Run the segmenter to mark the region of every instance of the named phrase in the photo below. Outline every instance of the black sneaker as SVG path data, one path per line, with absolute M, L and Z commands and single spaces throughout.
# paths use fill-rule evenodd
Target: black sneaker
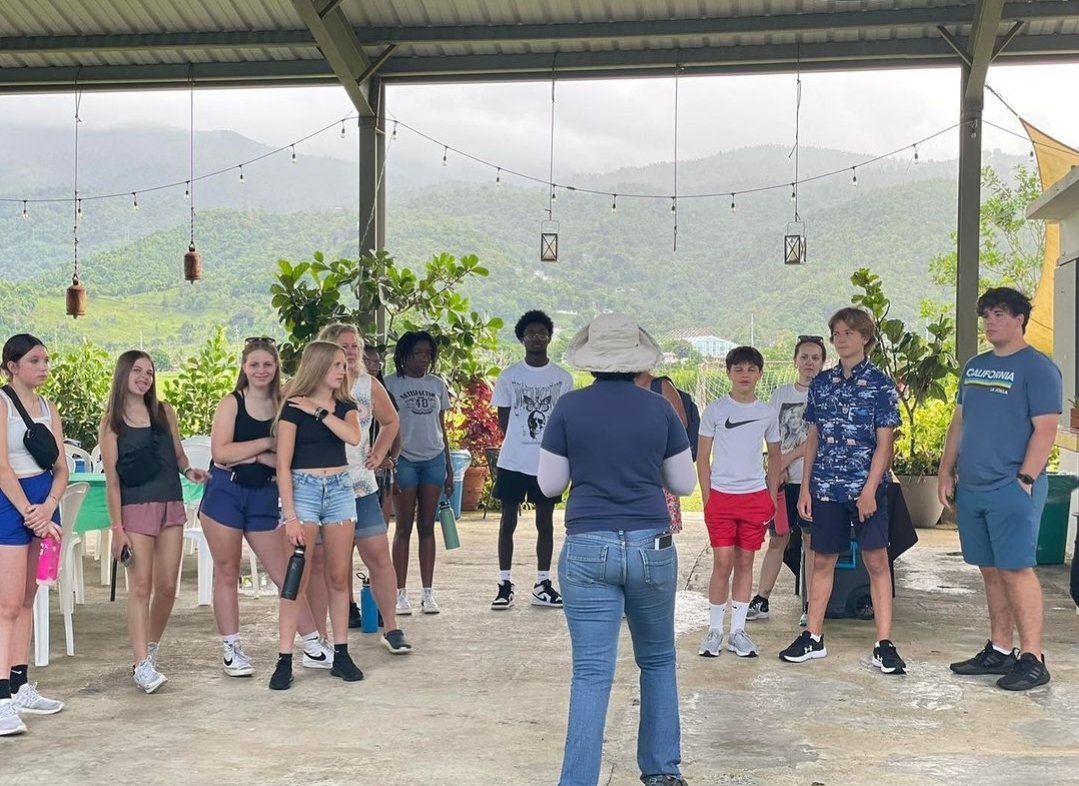
M 363 672 L 356 666 L 347 652 L 339 652 L 334 655 L 331 671 L 331 675 L 338 677 L 348 682 L 364 680 Z
M 756 594 L 750 603 L 746 616 L 746 620 L 768 619 L 770 616 L 768 599 Z
M 561 595 L 555 590 L 550 580 L 546 579 L 534 585 L 530 601 L 532 605 L 539 606 L 560 608 L 564 606 Z
M 406 654 L 412 651 L 412 647 L 406 640 L 403 633 L 400 629 L 385 632 L 381 640 L 384 646 L 393 654 Z
M 1004 690 L 1017 691 L 1028 690 L 1046 684 L 1050 681 L 1050 675 L 1045 665 L 1044 655 L 1039 658 L 1032 653 L 1026 652 L 1021 654 L 1009 673 L 998 680 L 996 685 Z
M 350 602 L 349 607 L 349 612 L 348 627 L 351 629 L 358 629 L 362 627 L 362 619 L 360 610 L 358 606 L 355 602 Z
M 965 676 L 988 675 L 1009 675 L 1017 661 L 1017 650 L 1004 654 L 995 649 L 991 641 L 987 640 L 984 649 L 971 658 L 950 664 L 950 668 L 954 673 Z
M 491 608 L 495 610 L 502 610 L 510 608 L 514 605 L 514 586 L 509 580 L 500 581 L 496 598 L 491 603 Z
M 812 659 L 824 658 L 827 654 L 823 634 L 818 641 L 814 641 L 809 631 L 803 631 L 793 643 L 779 654 L 780 659 L 788 662 L 799 663 Z
M 674 775 L 651 775 L 647 776 L 641 776 L 641 780 L 644 786 L 688 786 L 688 783 L 683 779 Z
M 885 639 L 880 641 L 879 645 L 874 647 L 872 659 L 873 665 L 879 668 L 884 674 L 906 674 L 905 670 L 906 664 L 899 655 L 893 643 L 889 640 Z
M 286 690 L 290 688 L 293 681 L 292 665 L 291 660 L 279 658 L 277 664 L 269 682 L 269 688 L 272 690 Z

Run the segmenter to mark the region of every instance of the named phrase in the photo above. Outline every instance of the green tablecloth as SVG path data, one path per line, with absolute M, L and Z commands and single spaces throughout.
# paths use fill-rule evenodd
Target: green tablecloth
M 83 532 L 106 529 L 110 524 L 106 500 L 105 477 L 103 473 L 74 472 L 69 475 L 69 484 L 83 482 L 90 484 L 88 490 L 74 527 L 74 532 Z M 186 477 L 181 476 L 181 482 L 184 504 L 197 503 L 202 499 L 204 484 L 190 482 Z

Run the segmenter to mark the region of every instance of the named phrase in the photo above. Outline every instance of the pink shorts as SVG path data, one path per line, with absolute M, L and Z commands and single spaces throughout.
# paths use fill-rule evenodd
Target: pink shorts
M 178 501 L 152 502 L 124 505 L 121 509 L 122 526 L 126 532 L 155 537 L 159 535 L 164 528 L 178 526 L 182 527 L 186 524 L 187 516 L 183 503 Z
M 769 492 L 765 490 L 741 494 L 731 494 L 711 489 L 704 513 L 705 521 L 712 548 L 731 547 L 735 546 L 747 551 L 758 551 L 764 542 L 767 522 L 775 515 L 775 505 Z

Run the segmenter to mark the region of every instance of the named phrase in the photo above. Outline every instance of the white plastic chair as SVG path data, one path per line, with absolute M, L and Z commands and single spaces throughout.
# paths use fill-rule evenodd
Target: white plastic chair
M 210 605 L 212 601 L 213 567 L 212 557 L 198 518 L 198 504 L 185 505 L 187 516 L 187 522 L 184 529 L 184 539 L 197 551 L 198 605 Z M 211 464 L 212 458 L 209 436 L 195 435 L 182 440 L 182 445 L 192 467 L 207 470 Z M 177 586 L 177 597 L 179 597 L 180 583 L 178 579 Z M 182 577 L 182 560 L 180 573 Z
M 81 536 L 74 533 L 73 529 L 89 486 L 85 483 L 76 483 L 67 488 L 61 498 L 60 505 L 61 522 L 63 531 L 60 572 L 58 584 L 60 607 L 64 616 L 66 649 L 69 656 L 74 654 L 73 631 L 73 601 L 76 590 L 81 593 L 82 577 L 82 557 L 80 548 Z M 34 609 L 34 636 L 35 666 L 46 666 L 49 662 L 49 598 L 47 586 L 39 586 L 35 600 Z
M 79 447 L 65 443 L 64 450 L 68 457 L 69 466 L 69 470 L 74 471 L 74 465 L 73 463 L 76 458 L 82 461 L 85 472 L 96 472 L 96 465 L 91 453 Z
M 90 456 L 92 468 L 90 471 L 95 472 L 103 472 L 103 464 L 101 454 L 101 449 L 100 444 L 94 447 L 90 452 Z

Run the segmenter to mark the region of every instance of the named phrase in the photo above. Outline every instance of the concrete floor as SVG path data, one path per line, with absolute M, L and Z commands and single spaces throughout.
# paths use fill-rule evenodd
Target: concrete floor
M 495 587 L 497 521 L 469 515 L 460 524 L 463 549 L 440 555 L 435 582 L 443 614 L 403 619 L 414 654 L 391 657 L 371 635 L 353 632 L 350 649 L 368 678 L 348 685 L 323 672 L 298 668 L 293 690 L 276 694 L 265 687 L 276 649 L 276 601 L 242 597 L 243 640 L 258 669 L 254 679 L 228 678 L 219 667 L 220 649 L 209 607 L 195 607 L 194 557 L 188 557 L 182 592 L 162 647 L 161 668 L 171 682 L 149 697 L 132 685 L 122 598 L 110 605 L 106 588 L 87 587 L 87 604 L 76 608 L 76 657 L 63 655 L 63 626 L 53 593 L 51 666 L 31 671 L 43 692 L 68 703 L 61 715 L 27 718 L 28 734 L 0 742 L 7 764 L 0 772 L 0 783 L 102 784 L 334 784 L 479 785 L 554 784 L 560 767 L 570 673 L 568 636 L 561 611 L 526 605 L 496 613 L 487 609 Z M 785 571 L 773 596 L 771 620 L 749 623 L 763 657 L 743 660 L 728 652 L 715 661 L 695 654 L 708 619 L 703 591 L 710 566 L 701 514 L 687 514 L 686 532 L 679 539 L 682 578 L 677 625 L 685 777 L 692 785 L 978 784 L 1079 784 L 1079 620 L 1067 595 L 1066 567 L 1039 570 L 1046 593 L 1046 649 L 1053 683 L 1022 695 L 999 691 L 988 678 L 957 678 L 946 664 L 980 650 L 987 634 L 978 574 L 959 559 L 957 535 L 951 530 L 921 531 L 922 543 L 897 563 L 898 591 L 894 640 L 910 667 L 906 677 L 885 676 L 868 666 L 873 634 L 871 622 L 828 621 L 828 658 L 800 665 L 784 664 L 775 657 L 797 634 L 798 604 Z M 635 757 L 637 714 L 636 673 L 627 634 L 623 640 L 609 714 L 601 784 L 638 784 Z M 518 531 L 516 579 L 521 586 L 532 580 L 534 537 L 527 512 Z

